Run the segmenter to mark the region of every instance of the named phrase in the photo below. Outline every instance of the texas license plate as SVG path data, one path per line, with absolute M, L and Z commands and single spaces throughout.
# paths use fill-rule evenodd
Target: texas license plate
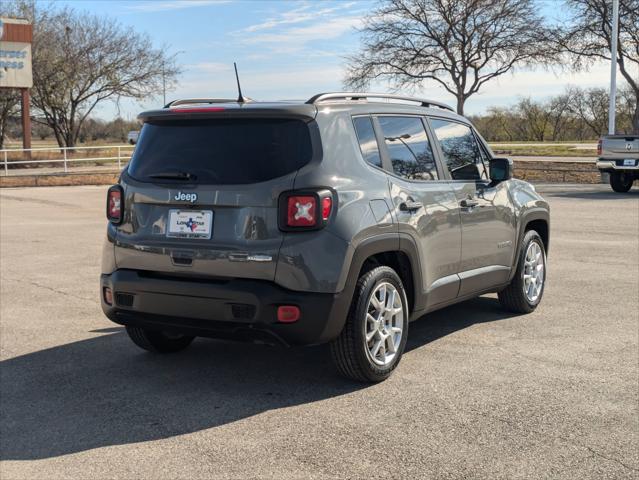
M 623 165 L 626 166 L 635 166 L 635 160 L 633 159 L 624 159 Z
M 182 210 L 174 209 L 169 211 L 169 222 L 167 233 L 167 237 L 184 238 L 207 239 L 211 238 L 213 218 L 213 212 L 208 210 L 199 211 L 197 210 Z

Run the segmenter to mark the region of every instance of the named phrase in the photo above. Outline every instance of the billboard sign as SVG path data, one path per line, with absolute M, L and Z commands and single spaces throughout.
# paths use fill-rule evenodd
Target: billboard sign
M 4 18 L 0 18 L 0 87 L 13 88 L 31 88 L 33 84 L 32 69 L 32 52 L 31 48 L 32 34 L 32 25 L 25 20 Z

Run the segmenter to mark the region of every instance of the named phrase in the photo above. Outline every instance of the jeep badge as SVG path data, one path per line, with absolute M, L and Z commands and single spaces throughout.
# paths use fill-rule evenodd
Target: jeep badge
M 179 201 L 188 201 L 192 203 L 193 203 L 197 201 L 197 194 L 195 193 L 185 193 L 180 191 L 175 195 L 174 200 Z

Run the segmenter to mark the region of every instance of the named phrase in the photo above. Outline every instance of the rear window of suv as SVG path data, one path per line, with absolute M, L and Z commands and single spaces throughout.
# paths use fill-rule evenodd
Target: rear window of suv
M 242 184 L 262 182 L 294 172 L 309 162 L 312 156 L 312 145 L 308 125 L 301 120 L 281 119 L 203 119 L 199 120 L 176 120 L 148 121 L 143 127 L 128 169 L 129 176 L 141 181 L 158 181 L 158 176 L 166 176 L 174 173 L 191 175 L 199 183 L 224 184 Z

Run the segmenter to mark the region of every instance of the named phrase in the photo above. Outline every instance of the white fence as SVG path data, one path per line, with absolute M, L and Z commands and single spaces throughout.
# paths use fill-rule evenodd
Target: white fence
M 86 171 L 88 163 L 100 164 L 100 167 L 93 167 L 102 169 L 106 167 L 122 169 L 130 159 L 135 145 L 114 145 L 112 146 L 89 146 L 67 147 L 43 147 L 27 149 L 0 149 L 0 158 L 2 162 L 4 175 L 7 176 L 11 174 L 20 175 L 28 174 L 33 175 L 67 172 L 77 170 L 79 166 L 83 166 Z M 56 152 L 58 155 L 48 154 L 42 152 Z M 96 156 L 91 156 L 90 152 L 95 152 Z M 81 152 L 87 152 L 83 156 Z M 38 158 L 28 158 L 32 156 Z

